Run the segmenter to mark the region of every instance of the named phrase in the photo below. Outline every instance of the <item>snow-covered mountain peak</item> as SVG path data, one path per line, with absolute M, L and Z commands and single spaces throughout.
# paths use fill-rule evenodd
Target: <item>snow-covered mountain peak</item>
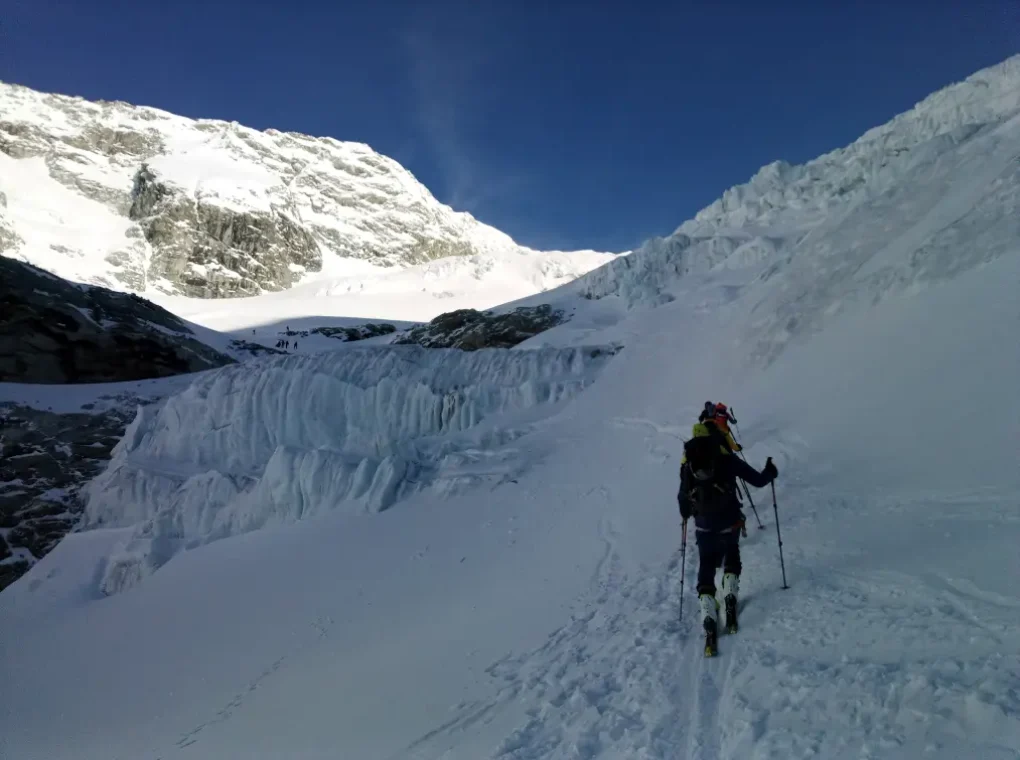
M 288 288 L 335 259 L 357 259 L 382 267 L 404 267 L 451 256 L 521 252 L 509 236 L 441 203 L 402 165 L 362 144 L 275 130 L 258 131 L 233 122 L 181 117 L 155 108 L 42 93 L 17 85 L 0 83 L 0 189 L 9 203 L 0 212 L 3 252 L 41 266 L 69 279 L 123 289 L 205 297 L 248 295 Z
M 747 183 L 728 189 L 722 196 L 680 227 L 677 232 L 694 236 L 723 232 L 730 228 L 758 229 L 779 224 L 809 227 L 840 208 L 850 205 L 868 193 L 894 182 L 904 166 L 917 159 L 918 150 L 934 153 L 947 149 L 971 136 L 982 126 L 999 122 L 1020 110 L 1020 54 L 930 95 L 915 106 L 886 123 L 869 130 L 848 146 L 837 149 L 797 167 L 779 159 L 761 168 Z M 941 139 L 922 148 L 936 138 Z
M 1003 245 L 1016 237 L 1016 197 L 1020 190 L 1020 121 L 1020 55 L 937 92 L 885 124 L 869 130 L 857 141 L 798 166 L 779 160 L 762 167 L 748 182 L 731 188 L 669 236 L 651 240 L 629 256 L 585 275 L 577 285 L 589 299 L 617 295 L 628 305 L 657 304 L 672 298 L 664 284 L 676 277 L 716 269 L 737 269 L 773 261 L 767 277 L 782 272 L 791 284 L 782 298 L 796 306 L 802 320 L 814 315 L 798 299 L 816 301 L 822 312 L 856 296 L 862 283 L 873 298 L 882 290 L 974 264 L 974 257 L 1002 255 Z M 983 234 L 997 244 L 959 251 L 954 226 L 969 214 L 969 225 L 984 224 Z M 842 255 L 845 267 L 829 282 L 833 290 L 819 298 L 818 258 L 835 253 Z M 884 279 L 880 288 L 862 282 L 865 275 Z M 769 342 L 784 331 L 771 324 Z M 860 278 L 846 275 L 856 270 Z

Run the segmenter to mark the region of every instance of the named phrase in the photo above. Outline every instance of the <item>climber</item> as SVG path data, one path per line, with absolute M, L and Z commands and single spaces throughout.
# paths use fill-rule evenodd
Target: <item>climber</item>
M 726 405 L 722 403 L 715 404 L 709 415 L 708 403 L 707 401 L 705 411 L 701 414 L 705 415 L 705 419 L 714 422 L 715 426 L 722 432 L 731 451 L 735 452 L 739 452 L 743 449 L 735 440 L 729 427 L 730 423 L 736 424 L 737 421 L 731 413 Z
M 740 458 L 732 455 L 727 441 L 713 421 L 706 420 L 693 426 L 691 439 L 685 443 L 678 500 L 680 513 L 684 523 L 693 516 L 699 555 L 697 590 L 706 632 L 714 635 L 718 627 L 715 573 L 721 565 L 724 573 L 722 584 L 726 617 L 726 630 L 735 631 L 737 626 L 737 598 L 741 568 L 739 545 L 740 529 L 743 519 L 737 488 L 737 477 L 758 489 L 768 485 L 779 475 L 770 457 L 760 473 Z
M 706 401 L 703 409 L 699 416 L 699 422 L 714 418 L 715 414 L 715 404 L 711 401 Z

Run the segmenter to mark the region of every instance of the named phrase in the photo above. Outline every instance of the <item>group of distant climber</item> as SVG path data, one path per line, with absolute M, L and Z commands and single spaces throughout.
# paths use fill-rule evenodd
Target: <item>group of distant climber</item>
M 742 534 L 746 536 L 745 521 L 737 479 L 758 488 L 765 487 L 774 481 L 779 473 L 770 456 L 760 473 L 746 462 L 729 426 L 738 422 L 725 404 L 706 402 L 697 422 L 693 426 L 691 439 L 686 442 L 680 470 L 679 509 L 683 522 L 683 541 L 686 548 L 687 522 L 693 516 L 699 557 L 697 588 L 700 609 L 707 638 L 706 654 L 714 654 L 714 644 L 718 623 L 719 604 L 716 598 L 715 574 L 718 568 L 723 568 L 722 588 L 726 630 L 737 630 L 737 598 L 741 568 L 739 540 Z
M 293 341 L 293 346 L 291 346 L 291 341 L 288 339 L 281 338 L 276 341 L 275 348 L 278 349 L 289 350 L 292 348 L 296 350 L 298 346 L 298 341 Z M 256 330 L 254 328 L 251 335 L 256 336 Z M 289 324 L 286 328 L 288 334 L 290 334 Z

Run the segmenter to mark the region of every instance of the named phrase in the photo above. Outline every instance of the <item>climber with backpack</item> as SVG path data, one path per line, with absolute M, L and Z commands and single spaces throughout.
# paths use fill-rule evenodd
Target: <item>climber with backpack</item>
M 743 448 L 736 442 L 730 429 L 729 424 L 736 424 L 737 420 L 731 413 L 726 405 L 720 402 L 715 405 L 712 414 L 709 418 L 724 435 L 731 451 L 736 452 L 740 452 Z
M 714 655 L 716 650 L 719 604 L 716 598 L 715 573 L 721 566 L 724 574 L 722 584 L 726 631 L 737 631 L 737 598 L 741 565 L 739 546 L 740 530 L 743 520 L 737 488 L 737 478 L 757 488 L 768 486 L 779 474 L 770 456 L 762 472 L 758 472 L 743 460 L 733 455 L 729 441 L 715 419 L 703 419 L 693 426 L 691 439 L 685 442 L 680 472 L 679 507 L 686 536 L 686 522 L 694 517 L 699 559 L 697 589 L 706 637 L 706 654 Z

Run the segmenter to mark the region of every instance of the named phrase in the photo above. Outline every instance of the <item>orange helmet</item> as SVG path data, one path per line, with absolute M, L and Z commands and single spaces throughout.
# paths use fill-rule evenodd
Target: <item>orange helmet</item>
M 727 406 L 720 402 L 715 405 L 714 413 L 716 418 L 720 418 L 725 420 L 728 422 L 736 422 L 735 418 L 730 413 Z

